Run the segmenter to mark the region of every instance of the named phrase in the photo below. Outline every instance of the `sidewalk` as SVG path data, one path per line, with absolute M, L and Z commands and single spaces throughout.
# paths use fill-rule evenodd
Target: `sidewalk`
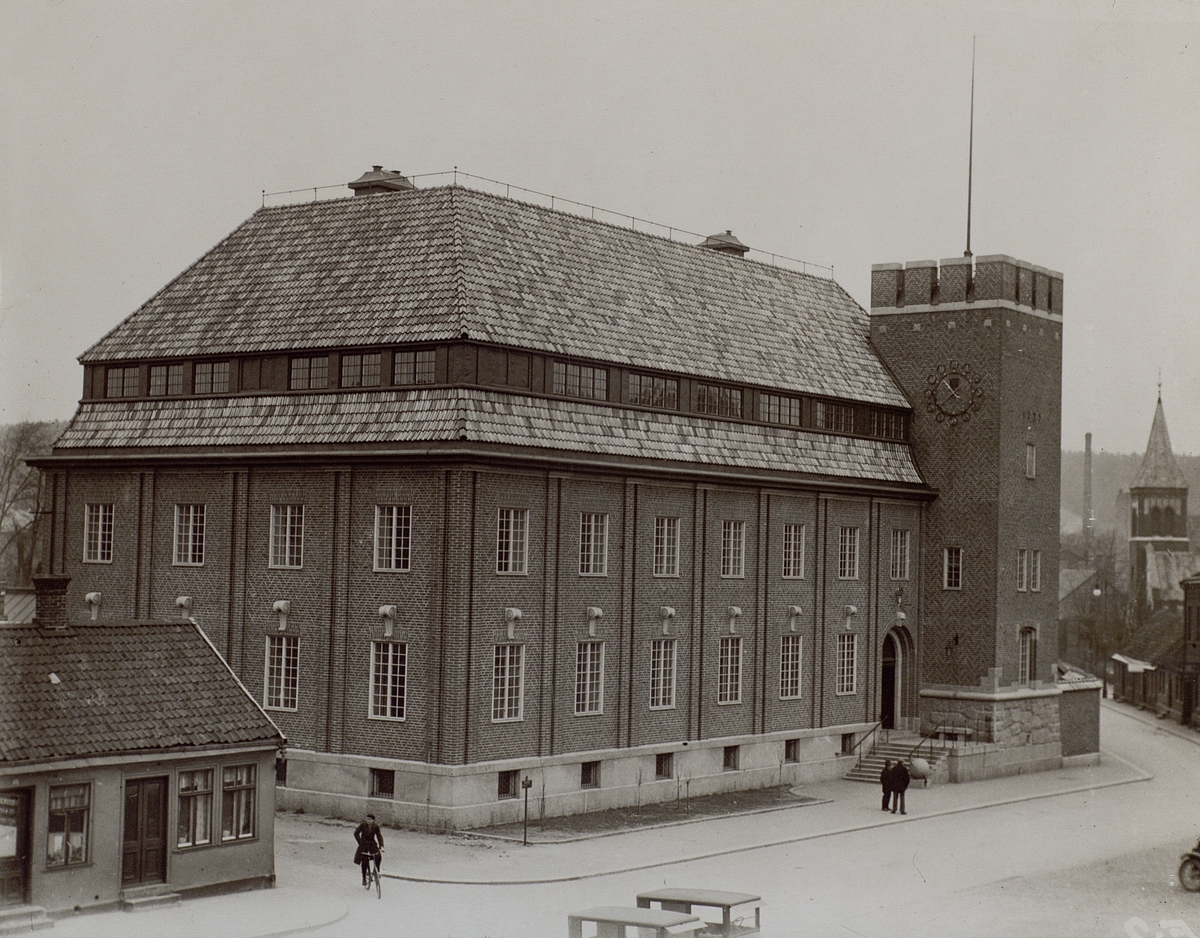
M 514 886 L 573 882 L 682 863 L 897 824 L 918 824 L 925 819 L 1150 780 L 1153 775 L 1107 751 L 1100 764 L 970 783 L 909 788 L 907 817 L 880 812 L 878 786 L 840 780 L 796 788 L 807 800 L 790 807 L 598 836 L 584 841 L 522 844 L 467 834 L 447 835 L 385 831 L 389 846 L 384 865 L 384 894 L 402 888 L 397 880 L 425 884 Z M 311 933 L 339 921 L 365 902 L 351 860 L 353 823 L 282 813 L 275 824 L 278 885 L 275 889 L 194 900 L 143 913 L 107 913 L 59 919 L 51 934 L 66 938 L 128 938 L 135 935 L 169 935 L 176 938 L 274 938 Z M 1105 700 L 1105 711 L 1174 732 L 1153 717 Z M 1193 742 L 1200 742 L 1196 732 L 1174 727 Z

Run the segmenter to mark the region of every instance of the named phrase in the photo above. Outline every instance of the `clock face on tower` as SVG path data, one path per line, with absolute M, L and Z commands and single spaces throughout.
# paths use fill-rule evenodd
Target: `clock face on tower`
M 938 366 L 937 370 L 927 376 L 925 393 L 926 401 L 926 411 L 933 414 L 938 422 L 948 421 L 951 426 L 969 422 L 973 413 L 979 410 L 982 400 L 981 377 L 966 363 L 952 361 L 947 365 Z

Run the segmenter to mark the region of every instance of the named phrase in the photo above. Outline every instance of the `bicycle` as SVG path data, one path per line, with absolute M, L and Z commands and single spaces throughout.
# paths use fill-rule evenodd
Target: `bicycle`
M 377 853 L 370 856 L 367 865 L 366 875 L 368 880 L 363 884 L 365 889 L 369 890 L 373 881 L 377 897 L 381 899 L 381 879 L 379 869 L 379 863 L 381 859 L 381 853 Z

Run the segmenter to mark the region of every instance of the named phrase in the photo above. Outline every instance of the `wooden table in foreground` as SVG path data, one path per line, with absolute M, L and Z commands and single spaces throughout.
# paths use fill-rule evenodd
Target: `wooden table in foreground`
M 717 890 L 677 888 L 663 888 L 639 893 L 636 899 L 640 908 L 649 909 L 652 902 L 658 902 L 661 910 L 691 914 L 693 906 L 720 908 L 722 912 L 722 923 L 710 923 L 695 934 L 699 936 L 721 936 L 725 938 L 760 933 L 760 909 L 758 905 L 754 906 L 754 925 L 736 924 L 732 921 L 732 907 L 761 902 L 761 897 L 749 894 Z M 748 908 L 742 914 L 748 914 Z
M 697 916 L 673 911 L 653 910 L 648 907 L 633 907 L 603 906 L 584 910 L 568 916 L 568 938 L 583 938 L 582 923 L 588 921 L 597 923 L 597 938 L 627 938 L 626 926 L 647 930 L 656 938 L 671 938 L 670 928 L 699 921 Z M 635 937 L 646 933 L 640 931 L 634 933 Z

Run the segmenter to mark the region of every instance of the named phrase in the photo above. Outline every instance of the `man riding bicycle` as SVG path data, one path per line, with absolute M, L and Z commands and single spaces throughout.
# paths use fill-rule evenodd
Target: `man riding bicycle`
M 378 875 L 384 843 L 382 832 L 373 814 L 368 814 L 353 832 L 357 845 L 354 862 L 360 865 L 362 870 L 362 882 L 365 889 L 371 886 L 370 865 L 374 860 L 374 872 Z

